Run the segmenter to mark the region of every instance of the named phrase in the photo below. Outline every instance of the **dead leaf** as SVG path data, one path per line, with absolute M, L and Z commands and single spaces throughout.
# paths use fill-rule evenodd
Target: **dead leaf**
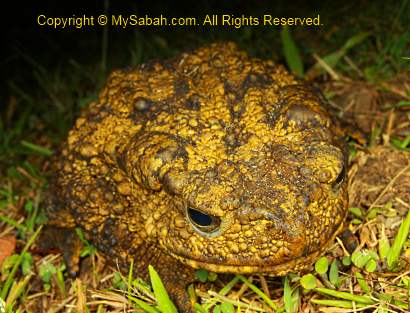
M 13 254 L 15 250 L 16 246 L 16 237 L 14 236 L 5 236 L 0 238 L 0 266 L 1 266 L 4 259 Z

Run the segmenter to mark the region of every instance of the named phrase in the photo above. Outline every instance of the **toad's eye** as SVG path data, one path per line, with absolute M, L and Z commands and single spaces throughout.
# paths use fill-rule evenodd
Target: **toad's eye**
M 215 216 L 209 215 L 200 211 L 189 207 L 187 210 L 187 213 L 189 220 L 197 231 L 206 233 L 210 233 L 218 229 L 221 223 L 220 218 Z
M 332 184 L 332 187 L 335 192 L 338 188 L 339 188 L 341 184 L 344 180 L 346 175 L 346 170 L 344 164 L 339 174 L 335 180 Z

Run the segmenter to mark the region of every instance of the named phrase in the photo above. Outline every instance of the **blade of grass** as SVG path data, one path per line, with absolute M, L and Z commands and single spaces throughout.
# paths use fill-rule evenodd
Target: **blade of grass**
M 308 76 L 313 73 L 312 77 L 316 77 L 324 72 L 323 64 L 326 64 L 330 68 L 334 68 L 339 62 L 347 53 L 350 49 L 364 41 L 370 34 L 369 32 L 363 32 L 358 34 L 357 34 L 348 39 L 342 47 L 336 51 L 325 56 L 320 58 L 321 62 L 318 61 L 312 68 L 310 68 L 307 74 Z
M 1 291 L 0 298 L 5 299 L 7 294 L 14 279 L 14 275 L 16 275 L 17 269 L 18 269 L 23 258 L 24 253 L 26 253 L 31 246 L 33 244 L 40 232 L 44 225 L 40 225 L 40 226 L 30 238 L 27 242 L 20 254 L 17 260 L 10 272 L 5 282 Z
M 154 268 L 152 267 L 154 266 L 149 265 L 149 273 L 152 286 L 155 295 L 160 309 L 163 313 L 177 313 L 177 310 L 175 306 L 170 299 L 168 294 L 158 274 Z
M 14 277 L 19 267 L 21 262 L 22 262 L 24 253 L 26 253 L 30 247 L 34 242 L 39 234 L 43 226 L 44 225 L 40 225 L 38 229 L 35 232 L 29 239 L 23 249 L 19 256 L 10 273 L 7 278 L 6 282 L 5 282 L 1 291 L 0 298 L 1 298 L 5 299 L 7 294 L 14 279 Z
M 407 101 L 404 100 L 400 101 L 394 105 L 395 108 L 408 107 L 410 107 L 410 101 Z
M 329 272 L 329 279 L 332 284 L 336 287 L 338 288 L 340 286 L 340 282 L 338 266 L 337 261 L 335 258 L 331 264 Z
M 304 73 L 302 58 L 301 58 L 299 50 L 296 45 L 291 35 L 291 33 L 288 27 L 284 26 L 281 31 L 281 38 L 283 47 L 283 51 L 287 64 L 293 73 L 294 73 L 300 77 L 303 77 Z
M 380 259 L 383 260 L 386 258 L 389 253 L 391 247 L 390 246 L 389 240 L 386 234 L 385 235 L 385 230 L 383 226 L 382 231 L 380 237 L 381 237 L 378 241 L 378 248 Z
M 316 304 L 328 306 L 341 308 L 352 309 L 353 307 L 353 303 L 352 301 L 340 300 L 317 299 L 312 299 L 311 302 Z M 363 308 L 368 307 L 368 305 L 360 304 L 361 303 L 356 303 L 356 308 Z
M 160 313 L 160 311 L 154 307 L 137 298 L 133 297 L 129 295 L 128 294 L 128 298 L 134 302 L 141 308 L 146 312 L 151 313 Z
M 216 302 L 220 302 L 220 306 L 222 306 L 224 302 L 225 303 L 230 303 L 234 306 L 235 306 L 239 309 L 240 307 L 249 310 L 247 311 L 266 312 L 266 309 L 264 309 L 251 303 L 249 304 L 241 301 L 237 299 L 232 299 L 225 296 L 220 295 L 217 293 L 210 290 L 208 292 L 209 295 L 216 297 L 218 301 Z
M 289 283 L 287 275 L 284 280 L 284 290 L 283 299 L 286 313 L 292 313 L 292 292 Z
M 0 221 L 4 222 L 14 227 L 20 231 L 20 232 L 25 233 L 27 231 L 27 227 L 10 218 L 6 216 L 1 216 L 0 214 Z
M 410 209 L 407 214 L 407 216 L 401 225 L 396 236 L 392 246 L 391 247 L 388 253 L 387 258 L 387 264 L 389 269 L 391 269 L 398 259 L 399 257 L 404 244 L 408 236 L 410 228 Z
M 236 285 L 239 280 L 239 278 L 240 277 L 236 276 L 222 288 L 221 289 L 218 293 L 220 295 L 224 296 L 229 293 L 230 290 Z M 214 299 L 213 298 L 210 302 L 205 305 L 204 306 L 205 310 L 209 311 L 209 309 L 218 301 Z
M 63 271 L 64 267 L 59 266 L 61 267 L 57 268 L 56 279 L 57 285 L 59 289 L 62 296 L 65 297 L 66 295 L 65 284 L 64 280 L 64 276 Z
M 128 298 L 131 293 L 132 282 L 133 274 L 134 259 L 132 259 L 130 264 L 129 269 L 127 285 L 127 290 Z
M 398 138 L 393 138 L 391 139 L 391 143 L 395 148 L 406 151 L 409 151 L 409 148 L 406 147 L 410 144 L 410 135 L 408 136 L 402 140 L 396 139 Z
M 209 310 L 202 307 L 199 303 L 195 303 L 194 306 L 193 306 L 195 310 L 201 313 L 208 313 Z
M 356 272 L 355 274 L 357 281 L 358 282 L 360 287 L 364 292 L 369 293 L 370 293 L 371 290 L 365 279 L 361 273 L 360 272 Z
M 49 156 L 53 155 L 53 151 L 47 148 L 34 144 L 24 140 L 20 141 L 21 145 L 38 154 L 45 156 Z
M 278 308 L 274 302 L 268 297 L 267 297 L 265 293 L 264 293 L 257 287 L 254 284 L 250 283 L 248 279 L 241 275 L 237 275 L 238 278 L 244 283 L 254 292 L 260 297 L 272 308 L 276 311 Z
M 315 288 L 315 291 L 330 296 L 347 300 L 355 301 L 356 302 L 366 304 L 375 304 L 376 302 L 368 296 L 357 295 L 346 292 L 343 292 L 329 289 L 325 288 Z
M 8 294 L 6 301 L 6 306 L 11 306 L 19 297 L 24 291 L 26 287 L 33 275 L 34 274 L 30 274 L 26 276 L 21 280 L 14 284 L 13 285 Z
M 133 281 L 133 288 L 137 289 L 140 292 L 146 297 L 155 301 L 155 296 L 153 292 L 151 290 L 150 286 L 147 285 L 143 282 L 137 279 Z M 133 291 L 135 292 L 134 289 Z
M 219 292 L 220 295 L 224 295 L 228 294 L 230 290 L 234 287 L 239 280 L 239 277 L 237 276 L 235 276 L 232 280 L 225 285 Z

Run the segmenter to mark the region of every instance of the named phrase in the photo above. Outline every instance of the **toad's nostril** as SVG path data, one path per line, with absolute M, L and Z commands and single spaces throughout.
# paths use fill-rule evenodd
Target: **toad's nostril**
M 209 215 L 198 210 L 192 208 L 188 208 L 187 213 L 189 220 L 193 225 L 195 229 L 199 230 L 200 232 L 204 232 L 209 233 L 214 231 L 218 229 L 221 223 L 220 218 L 215 216 Z

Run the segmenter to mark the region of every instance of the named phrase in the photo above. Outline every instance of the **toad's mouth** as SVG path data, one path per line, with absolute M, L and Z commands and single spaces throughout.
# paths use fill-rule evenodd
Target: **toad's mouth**
M 317 260 L 328 248 L 334 241 L 336 237 L 344 227 L 344 222 L 342 222 L 338 228 L 324 245 L 319 249 L 309 254 L 286 260 L 282 263 L 269 264 L 269 261 L 263 260 L 257 263 L 251 264 L 228 264 L 214 263 L 206 261 L 197 260 L 190 258 L 185 255 L 176 254 L 175 252 L 168 251 L 169 254 L 181 262 L 189 266 L 197 269 L 202 268 L 212 272 L 241 274 L 262 273 L 268 273 L 273 275 L 282 276 L 292 272 L 297 272 L 307 268 Z
M 208 262 L 191 259 L 172 253 L 169 254 L 181 262 L 189 266 L 197 269 L 201 268 L 209 271 L 221 273 L 247 274 L 256 273 L 268 273 L 280 276 L 285 275 L 290 272 L 297 272 L 311 265 L 326 249 L 323 249 L 304 256 L 288 260 L 283 263 L 271 265 L 267 262 L 254 265 L 234 265 L 210 263 Z

